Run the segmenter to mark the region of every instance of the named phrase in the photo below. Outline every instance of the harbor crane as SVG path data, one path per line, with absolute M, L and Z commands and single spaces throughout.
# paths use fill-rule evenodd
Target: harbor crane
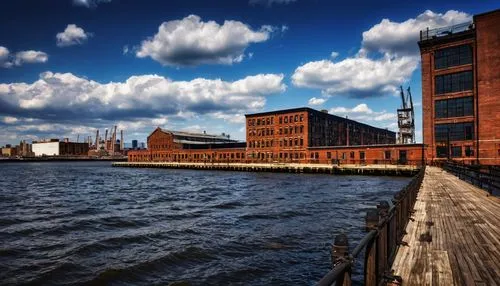
M 415 143 L 415 118 L 413 102 L 410 90 L 410 87 L 407 88 L 407 92 L 405 96 L 402 85 L 400 86 L 400 93 L 402 101 L 402 108 L 397 109 L 398 119 L 398 129 L 399 127 L 397 142 L 400 144 L 410 144 Z

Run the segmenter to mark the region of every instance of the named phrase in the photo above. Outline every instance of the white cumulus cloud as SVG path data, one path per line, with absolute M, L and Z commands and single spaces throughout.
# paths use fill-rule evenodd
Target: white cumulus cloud
M 6 116 L 3 118 L 3 122 L 7 124 L 10 124 L 15 123 L 19 120 L 16 117 Z
M 156 118 L 151 121 L 153 125 L 160 126 L 162 126 L 166 124 L 167 122 L 168 121 L 166 117 L 159 117 L 161 118 Z
M 313 97 L 309 99 L 308 104 L 312 106 L 316 106 L 321 105 L 327 101 L 327 99 L 323 98 L 319 98 Z
M 133 76 L 122 82 L 112 82 L 104 84 L 68 73 L 58 73 L 46 72 L 41 74 L 39 80 L 32 83 L 20 83 L 0 84 L 0 114 L 17 114 L 27 117 L 44 119 L 77 120 L 84 118 L 106 119 L 121 118 L 157 118 L 167 115 L 177 116 L 176 114 L 193 112 L 197 114 L 205 114 L 217 112 L 232 113 L 240 113 L 259 110 L 265 105 L 267 95 L 283 92 L 287 88 L 283 82 L 284 74 L 259 74 L 231 82 L 215 79 L 196 78 L 190 81 L 176 81 L 157 75 L 145 75 Z
M 262 42 L 268 40 L 272 31 L 271 26 L 263 26 L 258 30 L 253 30 L 247 25 L 238 21 L 227 20 L 221 25 L 214 21 L 203 22 L 200 17 L 195 15 L 190 15 L 180 20 L 176 20 L 165 22 L 160 25 L 156 34 L 152 37 L 143 41 L 136 53 L 136 56 L 141 58 L 150 57 L 163 65 L 178 66 L 188 66 L 204 64 L 230 64 L 242 61 L 245 49 L 251 44 Z
M 95 8 L 98 4 L 103 3 L 108 3 L 112 1 L 113 0 L 73 0 L 73 4 L 77 6 L 83 6 L 89 8 Z
M 357 57 L 355 58 L 348 58 L 339 62 L 333 62 L 329 60 L 325 60 L 310 62 L 298 67 L 292 76 L 292 80 L 293 84 L 299 87 L 317 88 L 322 90 L 325 95 L 342 95 L 360 98 L 379 96 L 386 94 L 392 94 L 397 91 L 397 87 L 410 77 L 414 70 L 417 68 L 418 62 L 414 57 L 407 57 L 395 58 L 385 57 L 381 59 L 374 60 L 366 57 Z
M 12 64 L 9 60 L 9 57 L 10 53 L 8 49 L 6 47 L 0 46 L 0 67 L 4 67 L 7 68 L 12 66 Z
M 392 55 L 418 55 L 418 47 L 417 42 L 419 41 L 420 31 L 422 30 L 449 26 L 466 22 L 472 20 L 472 16 L 466 13 L 453 10 L 450 10 L 443 14 L 427 10 L 415 18 L 411 18 L 401 22 L 394 22 L 389 19 L 384 19 L 379 23 L 370 28 L 368 31 L 363 32 L 362 48 L 369 52 L 377 52 L 388 53 Z
M 396 126 L 392 125 L 397 118 L 397 116 L 395 113 L 391 113 L 384 110 L 380 111 L 375 111 L 370 108 L 366 103 L 361 103 L 356 106 L 351 108 L 343 107 L 335 107 L 330 109 L 329 112 L 338 116 L 346 117 L 346 116 L 350 119 L 362 122 L 383 128 L 388 128 L 394 130 Z
M 10 51 L 6 47 L 0 46 L 0 67 L 9 68 L 15 65 L 20 66 L 26 63 L 32 64 L 33 63 L 44 63 L 48 61 L 48 55 L 44 52 L 31 50 L 25 51 L 21 51 L 11 55 Z
M 59 33 L 58 32 L 56 36 L 57 42 L 57 46 L 60 47 L 67 47 L 69 46 L 82 44 L 93 34 L 83 31 L 85 30 L 81 28 L 74 24 L 68 24 L 64 31 Z
M 19 66 L 25 63 L 44 63 L 48 61 L 48 55 L 45 53 L 40 51 L 28 50 L 30 51 L 25 51 L 17 52 L 15 57 L 14 64 L 18 66 Z
M 332 62 L 339 55 L 335 52 L 331 53 L 332 60 L 327 59 L 309 62 L 296 68 L 291 80 L 295 86 L 310 88 L 321 89 L 324 95 L 342 95 L 357 98 L 376 97 L 386 95 L 396 95 L 399 86 L 408 81 L 413 73 L 418 67 L 420 60 L 417 43 L 419 36 L 419 31 L 428 27 L 432 28 L 460 23 L 471 19 L 470 15 L 465 13 L 451 10 L 443 14 L 427 10 L 416 17 L 400 23 L 385 19 L 364 32 L 360 50 L 356 56 L 346 58 L 338 62 Z

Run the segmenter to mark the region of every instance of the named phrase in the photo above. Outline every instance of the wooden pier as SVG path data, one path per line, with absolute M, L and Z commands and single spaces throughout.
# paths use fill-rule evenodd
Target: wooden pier
M 392 267 L 394 274 L 401 277 L 403 285 L 500 285 L 500 199 L 490 195 L 486 192 L 436 167 L 427 167 L 422 185 L 419 192 L 414 208 L 413 220 L 408 223 L 402 245 L 399 248 Z
M 406 176 L 414 176 L 418 171 L 420 167 L 411 165 L 392 165 L 388 164 L 370 165 L 363 165 L 345 164 L 341 165 L 323 164 L 308 164 L 286 163 L 201 163 L 159 162 L 114 162 L 111 166 L 116 167 L 149 168 L 189 169 L 206 170 L 244 171 L 257 172 L 275 172 L 298 173 L 318 173 L 335 174 L 358 175 L 383 175 Z

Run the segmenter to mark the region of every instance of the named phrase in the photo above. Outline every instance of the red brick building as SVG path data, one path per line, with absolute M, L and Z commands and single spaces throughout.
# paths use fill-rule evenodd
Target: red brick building
M 419 165 L 426 160 L 424 156 L 425 150 L 423 144 L 382 144 L 380 145 L 341 146 L 329 147 L 313 147 L 309 148 L 309 158 L 308 162 L 314 163 L 327 164 L 386 164 Z
M 131 150 L 128 154 L 128 160 L 132 162 L 149 161 L 179 162 L 258 163 L 274 163 L 278 162 L 297 163 L 346 164 L 420 164 L 423 159 L 423 144 L 415 144 L 399 145 L 395 144 L 395 133 L 385 129 L 381 129 L 333 115 L 308 108 L 292 109 L 246 115 L 247 142 L 238 142 L 225 136 L 171 131 L 156 128 L 147 138 L 148 150 Z
M 227 136 L 223 135 L 212 135 L 204 133 L 203 134 L 164 130 L 158 127 L 148 136 L 147 140 L 148 150 L 132 150 L 128 152 L 128 161 L 134 162 L 147 161 L 184 162 L 239 162 L 245 160 L 245 144 L 231 139 Z
M 282 110 L 246 115 L 246 128 L 247 150 L 249 156 L 253 161 L 270 162 L 274 161 L 287 162 L 309 162 L 311 158 L 308 151 L 310 147 L 331 146 L 350 146 L 384 144 L 394 144 L 396 140 L 396 134 L 391 131 L 374 127 L 348 119 L 329 114 L 325 111 L 319 111 L 309 108 L 298 108 L 294 109 Z
M 419 44 L 422 62 L 423 141 L 427 148 L 426 157 L 431 161 L 454 159 L 469 163 L 488 165 L 500 165 L 500 38 L 500 9 L 474 16 L 472 22 L 431 30 L 421 31 Z

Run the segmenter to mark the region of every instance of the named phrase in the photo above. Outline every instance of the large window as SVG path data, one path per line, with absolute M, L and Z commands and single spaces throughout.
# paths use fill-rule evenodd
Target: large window
M 473 146 L 466 146 L 465 149 L 465 156 L 469 157 L 474 155 L 474 151 L 472 147 Z
M 435 118 L 446 118 L 453 117 L 468 116 L 473 115 L 473 97 L 462 97 L 464 98 L 459 98 L 444 100 L 439 100 L 435 102 Z
M 454 157 L 461 157 L 462 155 L 462 151 L 461 146 L 452 146 L 451 149 L 451 156 Z
M 438 158 L 447 158 L 448 156 L 448 150 L 447 146 L 437 146 L 436 149 L 436 154 Z
M 435 69 L 440 69 L 472 63 L 472 47 L 469 45 L 463 45 L 461 46 L 451 47 L 435 51 L 434 55 Z
M 467 123 L 439 124 L 435 125 L 435 141 L 438 142 L 458 141 L 469 140 L 474 140 L 474 127 L 472 122 L 465 122 Z
M 435 79 L 435 94 L 440 94 L 463 91 L 472 90 L 473 86 L 473 76 L 472 71 L 465 71 L 461 72 L 436 76 Z

